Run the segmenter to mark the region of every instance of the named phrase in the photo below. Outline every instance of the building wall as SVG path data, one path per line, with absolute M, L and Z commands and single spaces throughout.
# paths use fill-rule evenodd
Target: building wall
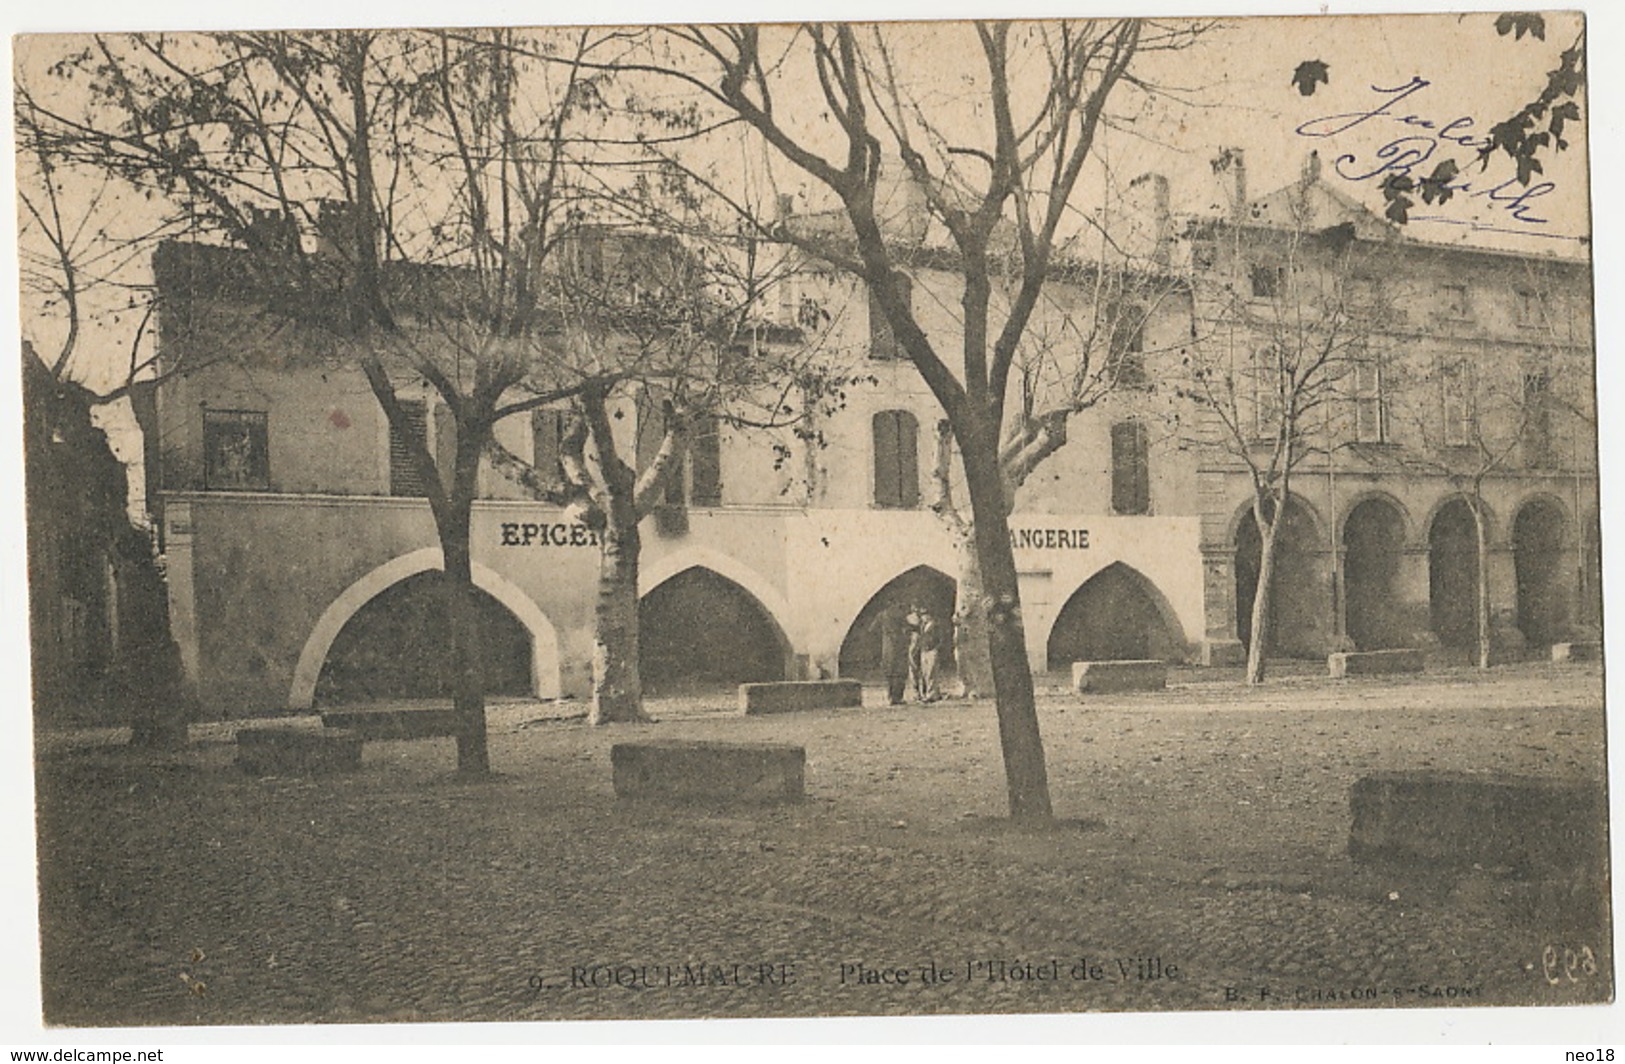
M 236 716 L 310 706 L 327 648 L 350 617 L 375 595 L 411 575 L 440 565 L 427 503 L 399 498 L 174 492 L 166 506 L 169 565 L 179 613 L 175 629 L 207 716 Z M 953 576 L 957 564 L 950 539 L 929 512 L 735 510 L 694 511 L 685 536 L 664 537 L 647 521 L 640 584 L 643 595 L 695 566 L 708 569 L 748 592 L 782 631 L 789 646 L 787 675 L 836 675 L 840 646 L 869 598 L 892 578 L 921 564 Z M 532 631 L 536 653 L 535 693 L 543 697 L 584 696 L 589 689 L 597 553 L 589 533 L 559 511 L 533 503 L 492 500 L 475 504 L 473 536 L 476 581 Z M 1195 520 L 1096 517 L 1065 521 L 1017 519 L 1014 524 L 1023 546 L 1017 553 L 1034 667 L 1044 668 L 1043 648 L 1058 610 L 1089 577 L 1114 561 L 1129 564 L 1163 592 L 1183 641 L 1195 643 L 1202 623 Z M 1057 533 L 1088 531 L 1087 546 L 1075 534 L 1063 548 Z
M 268 333 L 227 305 L 196 315 L 186 344 L 230 348 L 240 356 L 164 385 L 158 420 L 176 633 L 208 714 L 230 715 L 309 707 L 326 649 L 359 606 L 395 582 L 440 563 L 426 502 L 389 496 L 388 430 L 350 351 L 302 349 L 298 338 Z M 1433 440 L 1445 400 L 1440 363 L 1470 361 L 1487 398 L 1479 413 L 1487 436 L 1515 439 L 1518 429 L 1505 401 L 1537 367 L 1550 374 L 1552 452 L 1536 463 L 1514 446 L 1479 485 L 1488 510 L 1493 627 L 1502 648 L 1519 648 L 1520 573 L 1514 531 L 1519 511 L 1541 499 L 1562 517 L 1540 595 L 1559 598 L 1566 628 L 1583 635 L 1596 621 L 1596 551 L 1581 550 L 1597 514 L 1590 317 L 1584 266 L 1372 240 L 1384 307 L 1369 336 L 1384 358 L 1385 439 L 1352 447 L 1353 400 L 1332 402 L 1319 429 L 1327 446 L 1293 473 L 1304 528 L 1278 613 L 1289 620 L 1277 650 L 1310 657 L 1349 645 L 1347 603 L 1370 601 L 1370 588 L 1350 589 L 1346 521 L 1362 500 L 1379 499 L 1397 515 L 1382 627 L 1393 644 L 1435 645 L 1434 515 L 1469 488 L 1468 459 Z M 815 415 L 822 445 L 803 444 L 786 433 L 722 429 L 722 507 L 689 507 L 681 533 L 651 518 L 643 527 L 642 592 L 700 566 L 748 592 L 783 637 L 786 676 L 832 676 L 853 623 L 878 590 L 918 565 L 955 577 L 959 562 L 944 521 L 930 511 L 938 404 L 910 363 L 872 358 L 868 301 L 853 283 L 809 273 L 785 306 L 798 315 L 808 300 L 823 312 L 805 339 L 857 380 L 840 409 Z M 1246 352 L 1258 340 L 1219 316 L 1203 285 L 1241 277 L 1268 240 L 1243 232 L 1161 298 L 1143 333 L 1146 385 L 1121 389 L 1070 419 L 1067 442 L 1018 489 L 1011 520 L 1033 667 L 1065 667 L 1047 660 L 1048 639 L 1067 602 L 1095 575 L 1121 565 L 1165 623 L 1170 654 L 1215 664 L 1238 657 L 1237 536 L 1250 511 L 1251 483 L 1243 463 L 1214 444 L 1211 422 L 1173 387 L 1192 343 L 1204 337 Z M 534 692 L 547 697 L 588 692 L 597 555 L 591 534 L 493 469 L 484 471 L 473 536 L 477 581 L 522 622 L 534 641 Z M 266 411 L 269 491 L 202 491 L 203 409 Z M 1079 321 L 1093 310 L 1086 282 L 1053 283 L 1031 329 L 1030 387 L 1012 386 L 1012 415 L 1027 394 L 1041 410 L 1062 382 L 1055 369 L 1084 347 Z M 901 409 L 915 418 L 919 503 L 909 508 L 878 504 L 874 416 Z M 1150 510 L 1141 516 L 1112 513 L 1112 425 L 1132 418 L 1147 428 Z M 920 322 L 950 365 L 958 361 L 958 286 L 951 273 L 921 267 L 911 275 Z M 499 441 L 522 460 L 531 458 L 530 422 L 522 416 L 498 425 Z M 625 399 L 614 424 L 625 454 L 635 453 L 637 409 Z M 1190 247 L 1170 250 L 1158 261 L 1192 263 Z M 964 505 L 962 477 L 953 471 L 955 498 Z

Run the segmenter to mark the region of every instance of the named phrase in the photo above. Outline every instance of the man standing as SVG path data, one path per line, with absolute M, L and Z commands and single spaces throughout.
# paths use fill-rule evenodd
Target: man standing
M 879 622 L 881 642 L 881 663 L 887 686 L 888 705 L 902 704 L 910 672 L 910 648 L 911 638 L 909 618 L 902 605 L 893 603 L 881 611 Z
M 928 608 L 921 607 L 916 610 L 918 619 L 916 636 L 917 652 L 916 681 L 916 698 L 924 702 L 934 702 L 940 698 L 936 688 L 936 669 L 942 642 L 942 633 L 940 622 Z

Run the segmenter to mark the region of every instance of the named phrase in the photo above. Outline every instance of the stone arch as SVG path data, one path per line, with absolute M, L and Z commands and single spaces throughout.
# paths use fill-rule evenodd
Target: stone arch
M 1509 533 L 1519 514 L 1533 505 L 1549 506 L 1561 520 L 1565 535 L 1561 544 L 1564 550 L 1573 546 L 1571 534 L 1577 525 L 1572 505 L 1560 495 L 1547 491 L 1534 491 L 1520 498 L 1513 511 L 1512 522 L 1508 524 Z
M 755 593 L 731 578 L 705 565 L 691 564 L 655 583 L 640 598 L 640 669 L 646 691 L 670 691 L 690 684 L 709 685 L 782 680 L 795 675 L 794 649 L 780 622 Z
M 1268 654 L 1311 659 L 1327 652 L 1331 599 L 1325 579 L 1323 526 L 1315 510 L 1296 493 L 1288 498 L 1287 512 L 1277 547 L 1270 625 L 1265 644 Z M 1235 547 L 1234 598 L 1236 631 L 1243 646 L 1250 646 L 1252 614 L 1261 568 L 1262 537 L 1249 503 L 1239 509 L 1233 520 L 1230 543 Z
M 847 628 L 837 659 L 837 674 L 843 677 L 877 678 L 881 675 L 879 623 L 881 611 L 891 605 L 909 606 L 916 600 L 936 614 L 945 631 L 951 631 L 957 593 L 957 581 L 936 567 L 922 563 L 895 575 L 873 590 Z M 944 669 L 953 663 L 952 639 L 946 641 L 939 662 Z
M 1324 542 L 1324 520 L 1316 507 L 1300 494 L 1294 492 L 1289 495 L 1288 506 L 1299 514 L 1301 520 L 1306 520 L 1309 524 L 1308 533 L 1316 544 Z M 1253 520 L 1252 501 L 1250 496 L 1234 510 L 1227 526 L 1225 543 L 1233 544 L 1246 525 Z
M 1056 615 L 1046 642 L 1047 667 L 1053 671 L 1077 660 L 1150 659 L 1177 661 L 1184 659 L 1183 628 L 1170 602 L 1154 582 L 1137 569 L 1122 562 L 1112 562 L 1078 584 Z
M 1355 511 L 1367 502 L 1378 501 L 1386 504 L 1397 514 L 1402 523 L 1406 544 L 1411 543 L 1417 528 L 1414 517 L 1409 507 L 1397 496 L 1385 490 L 1374 488 L 1360 491 L 1348 497 L 1343 501 L 1338 525 L 1339 529 L 1346 531 L 1348 521 Z
M 1470 647 L 1478 638 L 1479 549 L 1472 510 L 1466 496 L 1458 493 L 1444 497 L 1432 508 L 1427 525 L 1429 569 L 1429 613 L 1432 630 L 1443 646 L 1456 648 Z M 1493 517 L 1486 506 L 1483 510 L 1487 542 L 1493 535 Z
M 750 566 L 729 555 L 704 547 L 689 547 L 640 566 L 639 579 L 639 597 L 644 597 L 664 583 L 688 569 L 705 568 L 729 580 L 751 595 L 769 614 L 781 634 L 787 635 L 793 629 L 788 622 L 794 614 L 783 594 Z
M 1524 499 L 1514 515 L 1511 528 L 1516 590 L 1517 624 L 1529 647 L 1547 646 L 1564 640 L 1571 615 L 1569 588 L 1564 562 L 1569 535 L 1570 521 L 1562 506 L 1550 496 L 1540 494 Z
M 1398 581 L 1408 538 L 1407 519 L 1402 507 L 1386 492 L 1368 492 L 1346 510 L 1339 543 L 1343 552 L 1343 601 L 1346 633 L 1359 650 L 1384 649 L 1408 645 L 1408 633 L 1402 630 L 1401 608 L 1398 599 Z
M 1467 494 L 1461 492 L 1453 492 L 1442 496 L 1432 504 L 1419 530 L 1430 537 L 1439 513 L 1457 502 L 1463 506 L 1469 506 Z M 1482 498 L 1479 505 L 1485 521 L 1487 542 L 1494 544 L 1497 540 L 1498 523 L 1495 508 Z
M 305 642 L 296 665 L 288 703 L 293 711 L 307 711 L 313 707 L 317 683 L 331 646 L 348 621 L 371 599 L 403 580 L 423 572 L 444 568 L 440 548 L 424 548 L 385 562 L 348 586 L 323 611 Z M 557 698 L 561 689 L 559 643 L 556 628 L 523 590 L 491 569 L 477 562 L 472 564 L 473 583 L 501 603 L 519 620 L 531 637 L 532 691 L 539 698 Z
M 1577 590 L 1575 623 L 1589 631 L 1572 633 L 1578 640 L 1594 640 L 1600 636 L 1600 621 L 1603 609 L 1601 598 L 1602 560 L 1600 522 L 1600 513 L 1592 506 L 1579 523 L 1576 540 L 1579 553 L 1577 571 L 1579 585 Z

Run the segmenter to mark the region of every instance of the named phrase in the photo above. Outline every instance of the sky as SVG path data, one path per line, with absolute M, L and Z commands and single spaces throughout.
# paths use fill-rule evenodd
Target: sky
M 1549 15 L 1545 42 L 1497 35 L 1492 15 L 1222 20 L 1179 52 L 1143 54 L 1131 70 L 1156 91 L 1119 85 L 1112 102 L 1114 125 L 1097 136 L 1095 156 L 1072 200 L 1079 219 L 1118 199 L 1130 180 L 1150 171 L 1167 176 L 1176 213 L 1212 213 L 1221 199 L 1212 161 L 1221 150 L 1240 150 L 1246 159 L 1249 196 L 1260 197 L 1298 178 L 1312 150 L 1320 155 L 1324 180 L 1381 213 L 1385 205 L 1377 185 L 1411 159 L 1418 178 L 1448 155 L 1461 164 L 1468 187 L 1439 208 L 1418 206 L 1407 235 L 1420 240 L 1477 244 L 1569 256 L 1585 255 L 1588 232 L 1584 122 L 1570 126 L 1571 150 L 1544 156 L 1546 171 L 1528 188 L 1515 184 L 1510 161 L 1496 157 L 1486 171 L 1471 163 L 1476 152 L 1455 142 L 1482 136 L 1493 122 L 1514 111 L 1534 93 L 1578 31 L 1577 19 Z M 988 108 L 976 105 L 983 65 L 969 29 L 915 24 L 892 27 L 903 87 L 956 143 L 990 148 Z M 137 314 L 127 312 L 129 293 L 113 289 L 94 299 L 75 370 L 93 388 L 119 383 Z M 748 134 L 689 152 L 712 156 L 728 177 L 744 168 L 770 176 L 777 189 L 797 191 L 804 210 L 830 204 L 830 195 Z M 807 67 L 788 65 L 776 95 L 781 112 L 816 116 L 793 125 L 796 134 L 831 156 L 838 145 Z M 74 46 L 72 39 L 19 40 L 19 71 L 43 99 L 51 95 L 45 60 Z M 112 190 L 92 223 L 128 231 L 144 227 L 158 212 L 137 196 Z M 54 351 L 64 328 L 62 321 L 25 305 L 24 331 L 41 351 Z M 1330 79 L 1311 96 L 1302 96 L 1291 84 L 1292 71 L 1304 59 L 1325 63 Z M 144 258 L 121 270 L 117 279 L 136 285 L 148 282 Z M 1042 75 L 1034 56 L 1013 75 L 1018 88 Z M 983 177 L 978 160 L 959 156 L 973 181 Z M 1036 94 L 1017 104 L 1017 121 L 1035 106 Z M 86 202 L 101 185 L 85 184 L 75 198 Z M 784 34 L 767 31 L 764 52 Z
M 1210 160 L 1216 146 L 1244 150 L 1252 196 L 1262 195 L 1295 180 L 1312 150 L 1321 156 L 1323 180 L 1380 213 L 1386 205 L 1377 186 L 1391 167 L 1415 159 L 1414 177 L 1422 177 L 1447 155 L 1461 161 L 1464 179 L 1474 184 L 1441 207 L 1416 207 L 1407 235 L 1419 240 L 1486 245 L 1570 255 L 1584 253 L 1576 238 L 1589 235 L 1585 143 L 1577 128 L 1570 150 L 1545 158 L 1545 171 L 1524 203 L 1494 202 L 1488 192 L 1516 177 L 1510 161 L 1497 158 L 1484 173 L 1471 163 L 1476 151 L 1442 138 L 1481 138 L 1496 121 L 1514 112 L 1545 84 L 1544 74 L 1578 33 L 1578 20 L 1551 12 L 1547 17 L 1546 42 L 1498 36 L 1491 15 L 1240 20 L 1220 27 L 1201 55 L 1161 56 L 1170 83 L 1200 86 L 1189 107 L 1165 100 L 1147 117 L 1148 142 L 1107 143 L 1105 152 L 1122 178 L 1142 166 L 1169 174 L 1176 209 L 1199 210 L 1214 204 Z M 1296 65 L 1309 59 L 1326 63 L 1330 80 L 1306 97 L 1289 83 Z M 1505 201 L 1531 191 L 1514 183 L 1496 194 Z
M 1393 87 L 1420 76 L 1433 84 L 1409 100 L 1418 115 L 1442 120 L 1499 113 L 1518 103 L 1555 50 L 1496 38 L 1488 16 L 1446 17 L 1428 24 L 1330 21 L 1319 3 L 1186 3 L 1157 5 L 1169 13 L 1234 14 L 1240 9 L 1312 16 L 1291 24 L 1275 23 L 1264 43 L 1245 24 L 1225 33 L 1223 54 L 1202 64 L 1173 62 L 1169 78 L 1202 85 L 1229 110 L 1160 108 L 1145 117 L 1157 134 L 1138 146 L 1107 146 L 1107 160 L 1121 181 L 1151 169 L 1169 176 L 1176 209 L 1200 210 L 1212 202 L 1211 151 L 1225 145 L 1244 149 L 1254 192 L 1261 194 L 1293 179 L 1301 168 L 1306 140 L 1292 132 L 1309 119 L 1371 107 L 1373 85 Z M 69 0 L 10 13 L 11 32 L 124 28 L 248 26 L 398 24 L 522 24 L 562 13 L 628 22 L 673 19 L 929 17 L 986 14 L 1070 15 L 1098 5 L 1082 0 L 1032 0 L 1020 6 L 915 0 L 797 0 L 764 5 L 731 0 L 603 0 L 589 9 L 494 0 L 391 4 L 386 11 L 351 0 L 245 0 L 228 6 L 194 0 L 136 5 Z M 1617 1008 L 1550 1011 L 1524 1010 L 1360 1015 L 1358 1026 L 1340 1013 L 1201 1018 L 1121 1017 L 1090 1021 L 1088 1037 L 1145 1040 L 1191 1037 L 1274 1040 L 1390 1037 L 1406 1041 L 1527 1040 L 1577 1045 L 1617 1043 L 1625 1028 Z M 1623 73 L 1604 65 L 1592 72 L 1592 96 L 1602 114 L 1591 126 L 1597 227 L 1595 249 L 1599 292 L 1619 291 L 1620 234 L 1617 209 L 1605 194 L 1623 173 L 1616 148 Z M 26 675 L 19 447 L 12 447 L 0 469 L 0 615 L 17 682 Z M 1555 187 L 1530 214 L 1551 219 L 1514 234 L 1475 234 L 1476 242 L 1503 239 L 1562 249 L 1587 232 L 1586 162 L 1578 148 L 1548 168 Z M 8 853 L 31 853 L 26 714 L 14 711 L 9 733 Z M 22 1031 L 37 1026 L 38 1007 L 22 989 L 38 985 L 25 960 L 35 951 L 30 918 L 10 920 L 0 947 L 23 960 L 0 1029 Z M 1618 469 L 1610 459 L 1625 443 L 1604 417 L 1604 519 L 1609 557 L 1605 586 L 1623 586 L 1614 533 L 1622 524 Z M 1373 121 L 1338 137 L 1317 139 L 1323 159 L 1346 153 L 1370 158 L 1397 130 Z M 980 1019 L 966 1035 L 1018 1038 L 1067 1029 L 1065 1020 Z M 1592 14 L 1591 54 L 1617 56 L 1625 46 L 1625 16 L 1600 9 Z M 28 860 L 19 860 L 0 883 L 7 912 L 32 912 L 33 882 Z M 1605 397 L 1624 384 L 1607 354 L 1621 334 L 1606 300 L 1600 300 L 1601 388 Z M 1309 99 L 1299 98 L 1289 83 L 1292 68 L 1306 58 L 1327 62 L 1331 81 Z M 1451 222 L 1416 223 L 1415 233 L 1428 239 L 1468 239 L 1461 219 L 1477 220 L 1464 202 L 1450 211 Z M 0 420 L 18 425 L 17 374 L 0 374 Z M 1347 191 L 1380 210 L 1373 183 L 1339 179 Z M 624 1024 L 576 1028 L 577 1037 L 603 1040 Z M 500 1025 L 463 1029 L 470 1040 L 501 1038 Z M 1369 10 L 1377 5 L 1338 4 L 1333 12 Z M 897 1037 L 895 1025 L 870 1030 L 873 1037 Z M 1144 12 L 1145 5 L 1121 2 L 1112 10 Z M 1390 0 L 1384 11 L 1422 6 Z M 16 284 L 15 262 L 6 261 L 12 285 Z M 549 1037 L 529 1027 L 520 1037 Z M 1609 608 L 1625 607 L 1611 592 Z M 802 1025 L 799 1037 L 820 1037 Z M 389 1037 L 374 1030 L 360 1040 Z M 79 1044 L 110 1039 L 77 1037 Z M 104 338 L 105 350 L 123 349 Z

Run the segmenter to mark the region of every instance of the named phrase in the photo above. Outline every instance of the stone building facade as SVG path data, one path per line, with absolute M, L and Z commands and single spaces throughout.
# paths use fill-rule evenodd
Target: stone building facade
M 1301 465 L 1282 576 L 1278 651 L 1314 657 L 1340 645 L 1459 645 L 1463 588 L 1477 542 L 1461 532 L 1465 430 L 1506 419 L 1488 382 L 1506 376 L 1542 403 L 1539 417 L 1521 417 L 1507 456 L 1474 480 L 1488 511 L 1491 592 L 1498 635 L 1508 650 L 1553 641 L 1597 620 L 1596 481 L 1588 266 L 1421 244 L 1310 177 L 1278 195 L 1310 200 L 1316 232 L 1343 227 L 1382 264 L 1378 288 L 1395 296 L 1370 332 L 1384 367 L 1324 430 L 1353 436 Z M 271 324 L 174 246 L 157 272 L 169 319 L 160 323 L 165 357 L 198 359 L 195 371 L 168 378 L 159 393 L 149 497 L 159 500 L 174 632 L 205 715 L 249 715 L 350 699 L 435 696 L 439 680 L 419 620 L 433 610 L 424 576 L 441 564 L 430 510 L 406 475 L 400 449 L 354 360 Z M 866 379 L 815 426 L 821 445 L 726 425 L 687 461 L 675 519 L 647 520 L 641 568 L 646 683 L 655 691 L 767 678 L 868 674 L 879 648 L 872 623 L 882 605 L 901 597 L 951 610 L 959 561 L 948 525 L 934 512 L 937 405 L 849 279 L 804 267 L 777 297 L 778 324 Z M 1278 200 L 1238 198 L 1227 217 L 1167 219 L 1166 186 L 1151 178 L 1131 232 L 1145 245 L 1132 268 L 1155 280 L 1131 331 L 1112 341 L 1114 389 L 1070 421 L 1067 441 L 1018 490 L 1011 522 L 1033 668 L 1058 669 L 1081 657 L 1156 657 L 1211 664 L 1232 660 L 1243 643 L 1251 532 L 1245 467 L 1205 438 L 1202 418 L 1173 383 L 1196 341 L 1250 347 L 1203 293 L 1218 278 L 1248 278 L 1281 229 Z M 579 697 L 589 690 L 597 537 L 563 511 L 535 501 L 494 467 L 483 470 L 473 529 L 475 581 L 486 594 L 488 678 L 493 695 Z M 1098 267 L 1061 270 L 1030 333 L 1035 345 L 1020 392 L 1040 400 L 1102 317 Z M 918 228 L 913 303 L 928 336 L 954 349 L 957 283 Z M 501 445 L 522 459 L 544 458 L 557 443 L 558 414 L 546 411 L 497 424 Z M 446 422 L 427 386 L 413 398 L 432 449 Z M 629 403 L 617 425 L 635 451 L 640 411 Z M 1436 443 L 1410 429 L 1449 422 L 1459 433 Z

